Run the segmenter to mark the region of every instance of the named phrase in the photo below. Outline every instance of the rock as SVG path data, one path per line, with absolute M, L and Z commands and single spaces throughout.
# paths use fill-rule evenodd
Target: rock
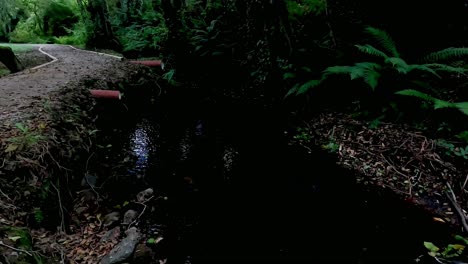
M 120 227 L 117 226 L 110 230 L 109 230 L 101 237 L 100 242 L 100 243 L 104 243 L 113 239 L 115 239 L 120 236 Z
M 86 173 L 82 180 L 81 185 L 81 186 L 85 187 L 89 187 L 94 188 L 96 185 L 97 180 L 97 176 L 91 175 Z
M 124 214 L 123 223 L 121 224 L 128 225 L 130 224 L 137 218 L 138 214 L 135 210 L 129 210 Z
M 106 227 L 111 225 L 120 219 L 120 213 L 118 212 L 112 212 L 104 216 L 102 223 L 103 223 L 104 227 Z
M 103 264 L 111 264 L 120 263 L 128 259 L 132 255 L 134 251 L 136 246 L 141 239 L 141 235 L 138 230 L 134 227 L 133 227 L 126 231 L 127 237 L 122 240 L 119 244 L 110 251 L 110 253 L 103 258 L 100 263 Z
M 134 254 L 134 263 L 139 264 L 143 264 L 150 263 L 154 255 L 154 254 L 153 250 L 144 244 L 138 244 L 136 247 Z
M 80 215 L 85 212 L 88 208 L 89 207 L 79 207 L 75 209 L 75 212 L 79 215 Z
M 137 194 L 137 201 L 140 202 L 144 202 L 152 196 L 154 192 L 152 188 L 149 188 Z

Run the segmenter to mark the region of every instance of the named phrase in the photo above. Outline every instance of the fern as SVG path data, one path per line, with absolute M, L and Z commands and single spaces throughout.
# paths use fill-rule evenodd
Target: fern
M 395 43 L 388 33 L 382 30 L 376 28 L 370 27 L 368 27 L 364 30 L 373 37 L 379 44 L 382 48 L 388 52 L 394 57 L 400 57 L 400 56 L 396 48 L 396 44 Z
M 447 101 L 435 98 L 425 93 L 415 90 L 409 89 L 404 90 L 395 93 L 400 95 L 416 97 L 425 101 L 431 102 L 434 104 L 434 108 L 435 110 L 443 108 L 454 108 L 459 110 L 466 115 L 468 115 L 468 102 L 464 102 L 454 103 Z
M 425 65 L 413 64 L 414 65 L 409 65 L 409 69 L 408 72 L 415 70 L 423 71 L 426 72 L 430 73 L 439 78 L 441 78 L 441 76 L 437 74 L 437 72 L 429 67 Z
M 385 63 L 390 64 L 400 73 L 402 73 L 406 74 L 410 69 L 409 65 L 402 59 L 397 57 L 390 57 L 385 60 Z
M 364 80 L 374 91 L 376 87 L 377 87 L 379 78 L 381 75 L 379 72 L 370 70 L 367 70 L 365 73 Z
M 297 94 L 298 88 L 299 88 L 299 84 L 295 84 L 287 93 L 285 96 L 285 98 L 291 96 L 293 94 Z
M 461 102 L 459 103 L 455 103 L 456 107 L 463 113 L 466 115 L 468 115 L 468 102 Z
M 436 72 L 439 71 L 443 71 L 451 73 L 456 73 L 465 75 L 465 74 L 468 70 L 464 68 L 460 67 L 455 67 L 444 64 L 434 63 L 430 63 L 432 64 L 423 64 L 426 66 L 430 68 L 433 68 Z
M 298 87 L 296 94 L 297 95 L 299 95 L 305 93 L 312 88 L 317 87 L 320 83 L 321 85 L 322 80 L 311 80 L 307 82 Z
M 423 58 L 423 61 L 428 62 L 434 62 L 448 60 L 468 56 L 468 48 L 456 48 L 452 47 L 443 50 L 431 53 L 427 55 Z
M 321 80 L 311 80 L 301 85 L 297 84 L 292 87 L 288 92 L 285 97 L 291 96 L 292 94 L 299 95 L 305 93 L 311 89 L 320 85 L 324 79 L 319 79 Z
M 397 94 L 407 96 L 417 97 L 418 98 L 427 101 L 433 102 L 437 99 L 431 96 L 426 93 L 421 92 L 416 90 L 410 89 L 404 89 L 406 90 L 402 90 L 395 93 Z
M 353 66 L 333 66 L 326 68 L 323 72 L 323 76 L 328 76 L 334 74 L 351 74 L 353 70 L 355 70 Z
M 358 50 L 366 54 L 374 56 L 381 57 L 385 59 L 389 57 L 385 54 L 385 53 L 374 47 L 368 44 L 365 45 L 356 45 L 354 46 L 358 48 Z

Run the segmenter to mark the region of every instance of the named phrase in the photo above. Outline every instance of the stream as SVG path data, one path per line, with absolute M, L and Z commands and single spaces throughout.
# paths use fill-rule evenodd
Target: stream
M 428 214 L 399 199 L 390 192 L 357 185 L 353 173 L 337 166 L 331 155 L 319 149 L 308 152 L 288 143 L 288 120 L 280 112 L 229 102 L 195 101 L 190 96 L 170 98 L 166 101 L 152 100 L 143 91 L 129 93 L 125 102 L 98 102 L 99 115 L 98 124 L 103 136 L 100 142 L 109 155 L 101 155 L 94 169 L 98 175 L 107 175 L 103 185 L 109 194 L 108 205 L 122 204 L 132 199 L 141 189 L 154 188 L 155 198 L 140 220 L 139 229 L 148 237 L 162 237 L 161 242 L 154 246 L 154 264 L 166 259 L 168 264 L 223 263 L 414 263 L 433 263 L 423 245 L 423 241 L 442 242 L 450 239 L 450 229 L 432 220 Z M 141 211 L 141 205 L 129 203 L 131 207 Z

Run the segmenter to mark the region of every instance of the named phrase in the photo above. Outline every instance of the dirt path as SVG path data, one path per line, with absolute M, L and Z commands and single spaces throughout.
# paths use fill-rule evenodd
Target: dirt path
M 92 52 L 75 49 L 69 46 L 47 44 L 41 45 L 43 51 L 49 54 L 57 59 L 57 61 L 39 68 L 34 68 L 0 78 L 0 122 L 17 119 L 21 112 L 29 107 L 33 101 L 41 100 L 44 96 L 65 86 L 71 82 L 86 79 L 96 79 L 105 81 L 109 80 L 115 76 L 124 74 L 125 63 L 121 62 L 117 57 L 101 55 Z

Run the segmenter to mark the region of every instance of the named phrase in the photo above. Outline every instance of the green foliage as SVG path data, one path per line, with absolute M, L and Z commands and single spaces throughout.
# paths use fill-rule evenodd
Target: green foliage
M 307 128 L 299 127 L 297 129 L 297 134 L 292 137 L 297 141 L 302 144 L 311 142 L 312 138 L 312 136 L 310 132 Z
M 466 245 L 460 244 L 449 244 L 441 250 L 442 249 L 438 247 L 431 242 L 424 242 L 424 246 L 429 250 L 428 254 L 436 259 L 437 257 L 438 263 L 447 263 L 444 261 L 450 261 L 448 262 L 453 263 L 449 260 L 453 260 L 457 259 L 462 256 L 466 247 L 467 241 L 466 239 L 458 235 L 454 238 L 459 241 L 460 241 Z
M 407 90 L 402 90 L 395 93 L 397 94 L 407 96 L 415 97 L 434 104 L 434 109 L 450 108 L 454 108 L 459 110 L 463 113 L 467 115 L 468 115 L 468 102 L 454 103 L 435 98 L 431 96 L 430 95 L 416 90 L 410 89 L 405 89 Z
M 158 11 L 160 5 L 159 1 L 143 0 L 139 3 L 128 1 L 124 1 L 120 4 L 120 8 L 116 3 L 110 7 L 111 11 L 110 18 L 111 25 L 115 29 L 115 33 L 121 44 L 124 52 L 132 53 L 139 55 L 145 53 L 150 53 L 159 52 L 166 41 L 168 36 L 168 31 L 162 13 Z
M 464 130 L 466 131 L 463 131 L 456 135 L 455 137 L 459 139 L 464 141 L 464 142 L 468 144 L 468 131 Z
M 20 44 L 12 44 L 2 43 L 0 46 L 10 47 L 14 53 L 21 53 L 28 52 L 33 50 L 33 46 L 32 45 Z
M 423 58 L 423 61 L 429 62 L 446 61 L 460 58 L 468 56 L 468 48 L 456 48 L 452 47 L 443 50 L 431 53 L 427 55 Z
M 396 44 L 395 43 L 388 33 L 382 30 L 376 28 L 370 27 L 365 28 L 365 32 L 372 36 L 377 42 L 384 50 L 384 51 L 389 53 L 391 56 L 396 57 L 400 57 L 400 56 L 396 48 Z
M 287 1 L 286 1 L 288 12 L 290 19 L 300 19 L 310 14 L 319 15 L 325 12 L 327 5 L 327 0 L 307 0 L 299 1 L 293 0 L 289 0 Z
M 68 30 L 67 28 L 67 32 L 71 35 L 63 36 L 56 38 L 54 42 L 58 44 L 77 45 L 83 45 L 88 42 L 87 41 L 89 37 L 88 31 L 87 29 L 87 25 L 85 21 L 80 21 L 74 25 L 73 30 Z
M 29 17 L 28 19 L 20 21 L 16 27 L 14 31 L 9 34 L 9 38 L 10 42 L 17 43 L 44 43 L 46 42 L 40 35 L 36 30 L 37 25 L 36 22 L 36 18 L 34 17 Z
M 50 2 L 47 6 L 45 10 L 42 18 L 43 26 L 43 33 L 47 36 L 67 36 L 70 32 L 70 28 L 72 28 L 74 24 L 78 22 L 78 16 L 74 12 L 72 8 L 75 4 L 76 7 L 76 3 L 69 0 L 56 0 Z
M 468 145 L 463 147 L 463 146 L 457 147 L 459 146 L 456 146 L 452 143 L 450 143 L 444 140 L 439 140 L 437 143 L 437 145 L 445 149 L 445 154 L 449 156 L 456 156 L 461 157 L 466 160 L 468 159 Z
M 44 220 L 44 216 L 43 211 L 39 208 L 34 208 L 34 212 L 33 210 L 34 216 L 34 220 L 35 218 L 36 223 L 40 225 Z
M 334 140 L 330 140 L 326 145 L 321 145 L 322 149 L 326 150 L 331 153 L 335 153 L 339 151 L 340 145 L 335 142 Z
M 25 148 L 29 148 L 29 147 L 33 146 L 42 140 L 44 140 L 44 137 L 36 132 L 31 130 L 23 124 L 21 123 L 16 123 L 15 125 L 18 130 L 20 131 L 20 135 L 7 139 L 6 141 L 10 143 L 5 151 L 5 152 L 9 153 L 10 152 L 19 151 Z
M 365 55 L 378 58 L 375 62 L 358 62 L 351 66 L 332 66 L 327 68 L 323 71 L 320 79 L 294 85 L 285 96 L 304 94 L 311 89 L 320 85 L 330 77 L 336 75 L 348 75 L 351 80 L 361 79 L 372 91 L 380 86 L 380 80 L 388 74 L 395 74 L 412 78 L 426 78 L 430 76 L 442 79 L 441 73 L 449 73 L 458 75 L 465 75 L 466 69 L 439 63 L 415 64 L 410 64 L 401 58 L 394 41 L 385 31 L 376 28 L 368 27 L 365 31 L 374 39 L 382 50 L 379 49 L 369 44 L 361 45 L 354 45 L 358 50 Z M 434 109 L 449 108 L 455 108 L 468 115 L 468 102 L 464 102 L 454 103 L 436 98 L 430 94 L 413 89 L 406 89 L 396 93 L 400 95 L 416 97 L 434 105 Z M 427 55 L 425 60 L 431 59 L 436 60 L 449 59 L 454 57 L 458 58 L 467 54 L 467 49 L 463 48 L 451 48 Z M 413 80 L 413 83 L 418 85 L 434 93 L 438 92 L 431 88 L 423 82 Z M 288 73 L 287 77 L 292 77 L 294 73 Z M 394 75 L 388 75 L 395 79 Z M 392 89 L 398 89 L 398 87 L 392 87 Z

